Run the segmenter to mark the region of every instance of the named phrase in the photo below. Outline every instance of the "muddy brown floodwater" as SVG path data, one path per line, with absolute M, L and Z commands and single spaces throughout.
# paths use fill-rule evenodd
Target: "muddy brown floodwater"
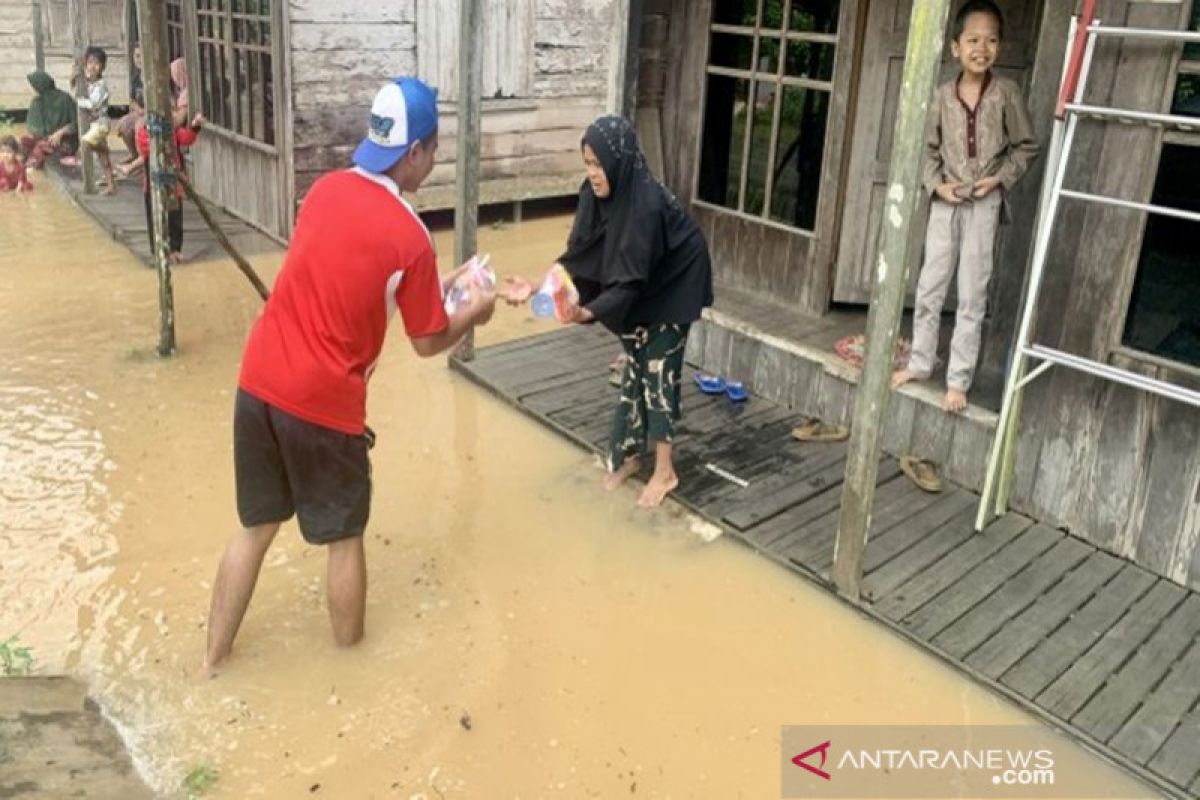
M 380 441 L 373 453 L 375 493 L 369 536 L 368 634 L 361 646 L 342 652 L 332 646 L 324 603 L 324 558 L 287 523 L 270 553 L 231 661 L 219 678 L 197 682 L 210 584 L 219 553 L 235 527 L 230 422 L 241 344 L 260 302 L 229 262 L 186 265 L 175 274 L 179 356 L 158 360 L 156 277 L 43 180 L 32 196 L 0 196 L 0 616 L 0 639 L 17 632 L 38 658 L 38 672 L 79 676 L 120 729 L 144 778 L 163 795 L 177 791 L 184 774 L 202 764 L 220 772 L 209 796 L 377 798 L 779 797 L 779 727 L 786 723 L 1033 723 L 1032 718 L 730 539 L 703 544 L 679 507 L 638 512 L 634 487 L 605 495 L 593 459 L 448 371 L 443 359 L 418 360 L 395 330 L 372 383 L 369 415 Z M 556 217 L 480 234 L 498 268 L 535 277 L 560 250 L 570 219 Z M 547 329 L 527 313 L 504 308 L 478 339 L 483 344 Z M 282 258 L 255 260 L 269 281 Z M 437 235 L 442 253 L 453 252 L 450 234 Z M 1097 759 L 1116 784 L 1130 780 Z

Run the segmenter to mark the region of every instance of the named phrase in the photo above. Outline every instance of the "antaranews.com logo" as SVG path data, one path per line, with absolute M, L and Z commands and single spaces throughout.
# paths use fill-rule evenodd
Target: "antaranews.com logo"
M 1003 798 L 1091 798 L 1128 797 L 1128 793 L 1113 794 L 1113 788 L 1098 778 L 1089 756 L 1064 747 L 1064 741 L 1048 728 L 1030 726 L 786 726 L 783 730 L 783 798 Z

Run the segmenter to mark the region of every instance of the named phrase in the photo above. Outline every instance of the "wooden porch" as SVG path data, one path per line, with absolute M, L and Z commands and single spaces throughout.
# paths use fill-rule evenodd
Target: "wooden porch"
M 50 166 L 45 174 L 117 241 L 124 245 L 149 267 L 153 267 L 141 188 L 140 177 L 118 182 L 115 195 L 85 194 L 79 170 Z M 198 262 L 227 257 L 225 252 L 192 203 L 185 202 L 183 208 L 184 239 L 183 250 L 186 262 Z M 242 220 L 213 205 L 208 208 L 225 235 L 239 252 L 246 256 L 278 251 L 281 245 Z
M 1017 514 L 1008 514 L 978 535 L 972 530 L 978 495 L 953 484 L 937 496 L 918 491 L 888 456 L 881 465 L 870 539 L 865 559 L 864 600 L 856 608 L 984 683 L 1167 795 L 1182 798 L 1200 794 L 1200 595 L 1069 535 Z M 688 369 L 677 464 L 682 484 L 674 498 L 773 561 L 828 589 L 846 445 L 801 443 L 788 435 L 803 414 L 757 396 L 742 407 L 697 392 Z M 607 384 L 607 366 L 618 347 L 611 336 L 599 329 L 571 328 L 481 349 L 473 363 L 453 362 L 455 369 L 583 447 L 598 451 L 605 443 L 616 389 Z M 731 481 L 713 467 L 748 484 Z

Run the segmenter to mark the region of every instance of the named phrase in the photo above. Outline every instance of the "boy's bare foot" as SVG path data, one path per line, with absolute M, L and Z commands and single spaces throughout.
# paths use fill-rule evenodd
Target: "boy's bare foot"
M 654 508 L 659 506 L 670 492 L 677 488 L 679 483 L 677 475 L 673 473 L 666 476 L 661 476 L 656 473 L 646 485 L 637 502 L 638 506 L 642 508 Z
M 896 389 L 909 382 L 915 380 L 916 376 L 912 372 L 907 369 L 902 369 L 893 372 L 891 383 L 891 388 Z
M 184 263 L 185 259 L 182 253 L 178 251 L 174 251 L 169 254 L 169 261 L 173 264 L 178 265 Z
M 604 480 L 604 488 L 608 491 L 612 491 L 618 488 L 632 476 L 637 473 L 640 468 L 640 461 L 635 458 L 628 458 L 618 470 L 607 473 Z
M 958 389 L 948 388 L 942 403 L 942 408 L 946 411 L 952 413 L 958 413 L 965 409 L 967 405 L 967 397 L 966 393 Z

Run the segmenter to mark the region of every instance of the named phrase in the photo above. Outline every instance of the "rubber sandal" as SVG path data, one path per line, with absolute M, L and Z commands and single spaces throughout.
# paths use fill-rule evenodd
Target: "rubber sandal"
M 817 419 L 810 419 L 792 430 L 791 435 L 794 439 L 804 442 L 836 442 L 848 439 L 850 432 L 848 427 L 841 425 L 825 423 Z
M 943 489 L 943 483 L 938 475 L 936 466 L 930 462 L 918 459 L 912 456 L 904 456 L 898 461 L 902 471 L 918 488 L 930 493 L 940 493 Z
M 737 381 L 729 381 L 726 385 L 726 395 L 731 401 L 739 403 L 747 400 L 749 396 L 743 384 Z
M 694 377 L 695 384 L 702 393 L 710 395 L 718 395 L 726 392 L 727 386 L 726 382 L 720 377 L 697 372 Z

